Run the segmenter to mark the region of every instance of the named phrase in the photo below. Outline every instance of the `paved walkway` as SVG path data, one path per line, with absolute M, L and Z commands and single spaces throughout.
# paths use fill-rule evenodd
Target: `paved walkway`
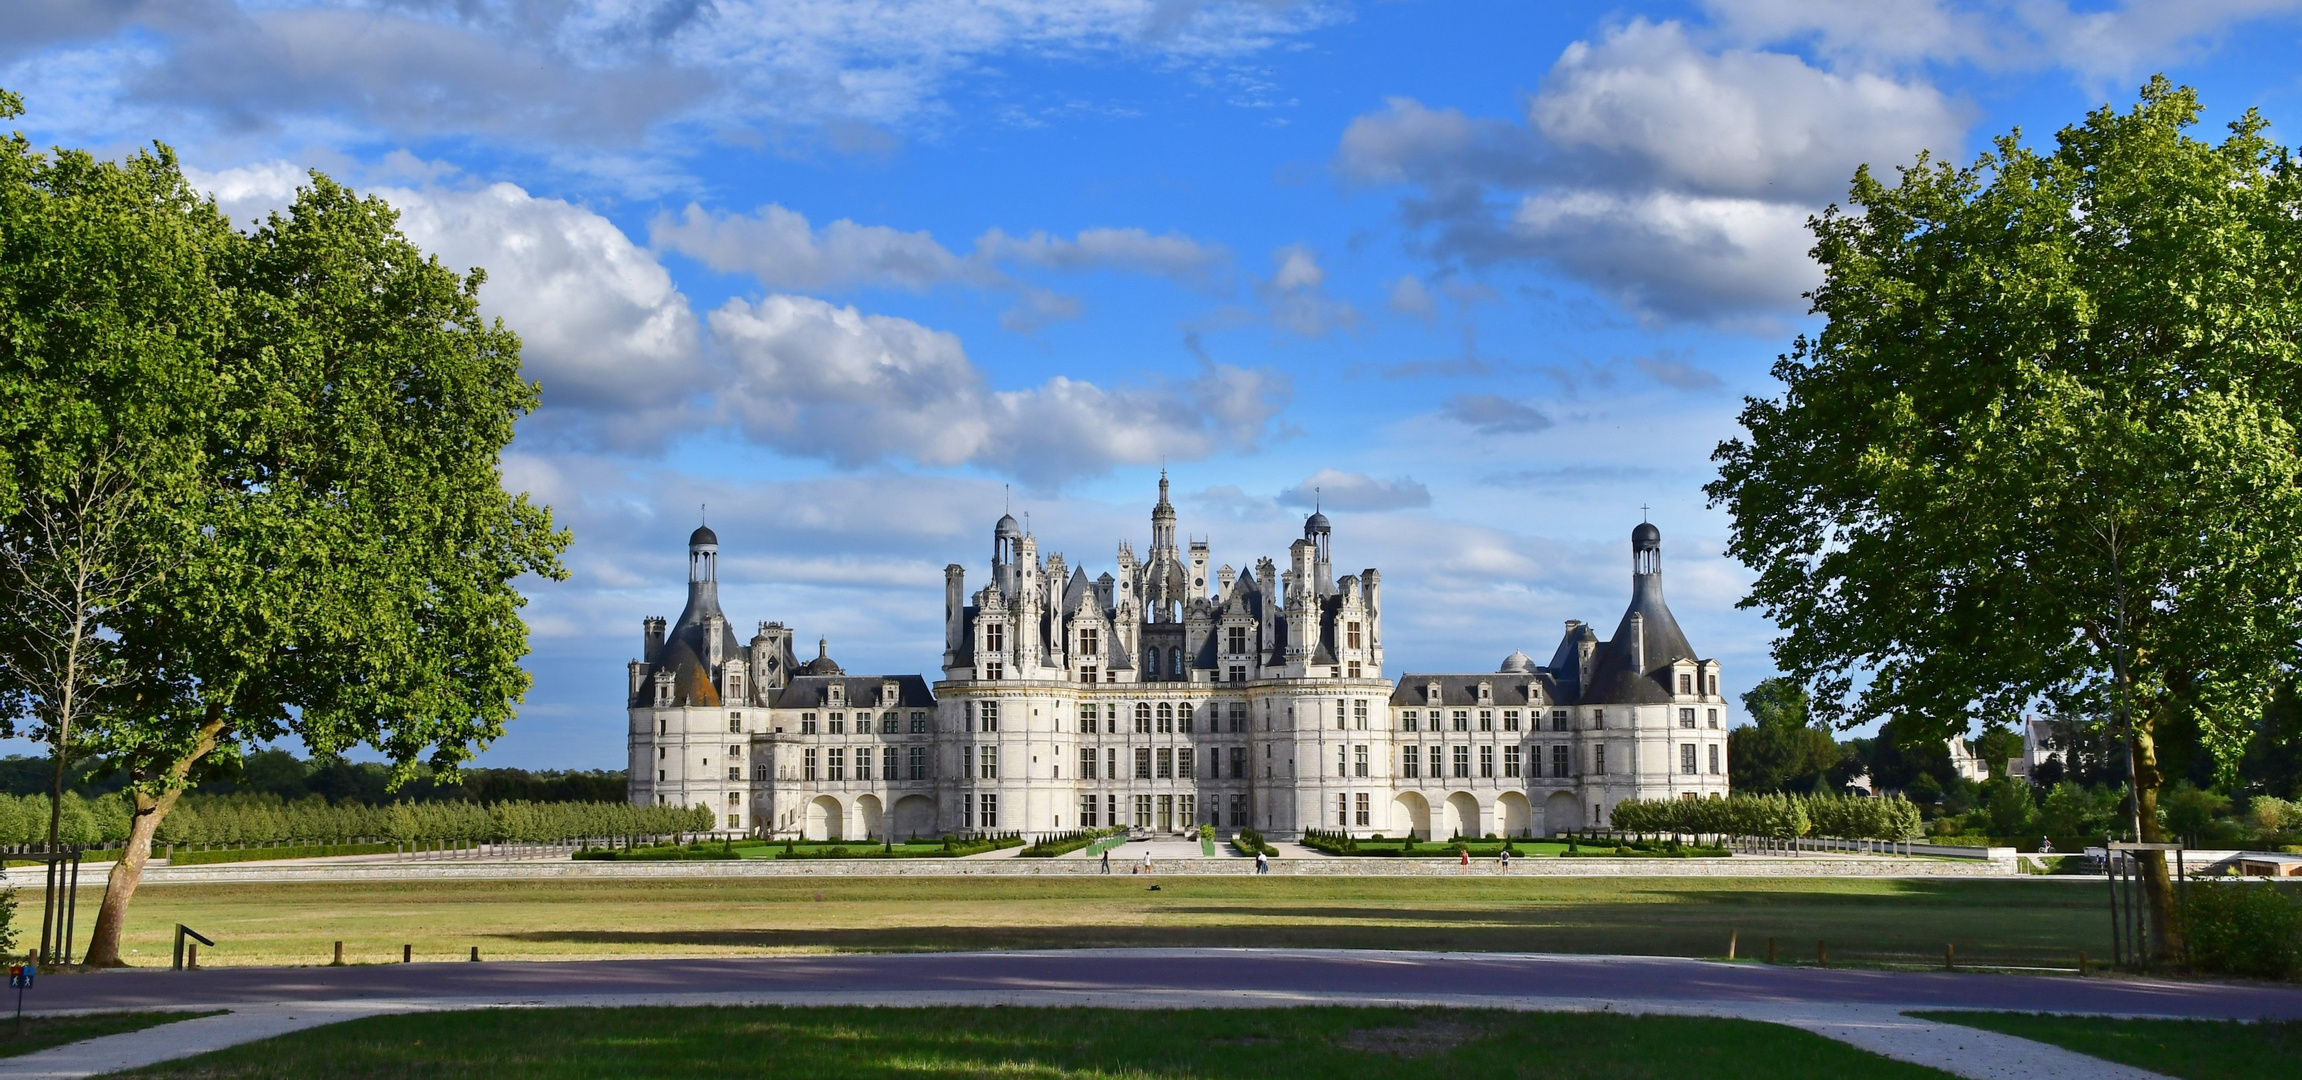
M 0 1077 L 85 1077 L 355 1017 L 409 1011 L 494 1007 L 739 1004 L 826 1005 L 1079 1005 L 1136 1008 L 1270 1007 L 1331 1004 L 1605 1011 L 1734 1017 L 1788 1024 L 1889 1056 L 1977 1079 L 2092 1077 L 2139 1080 L 2149 1075 L 2032 1042 L 1903 1016 L 1911 1009 L 1966 1008 L 2145 1016 L 2302 1019 L 2302 990 L 2144 980 L 1831 970 L 1644 957 L 1192 949 L 825 956 L 555 963 L 446 963 L 334 968 L 233 968 L 184 973 L 143 970 L 52 978 L 36 990 L 42 1011 L 142 1008 L 231 1009 L 231 1014 L 0 1060 Z

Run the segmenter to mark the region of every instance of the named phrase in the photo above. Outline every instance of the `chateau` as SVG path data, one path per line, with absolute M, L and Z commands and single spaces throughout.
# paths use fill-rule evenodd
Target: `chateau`
M 993 530 L 989 581 L 970 593 L 962 565 L 946 567 L 941 678 L 848 675 L 818 640 L 815 657 L 802 663 L 789 626 L 762 622 L 748 644 L 738 641 L 717 601 L 718 537 L 706 526 L 690 536 L 687 603 L 678 620 L 644 619 L 642 658 L 629 664 L 630 799 L 713 808 L 729 833 L 868 840 L 979 831 L 1047 832 L 1115 824 L 1170 833 L 1208 824 L 1288 835 L 1313 827 L 1442 839 L 1458 834 L 1538 834 L 1602 823 L 1621 800 L 1725 795 L 1727 710 L 1717 661 L 1697 658 L 1662 598 L 1659 529 L 1644 523 L 1631 532 L 1631 600 L 1611 639 L 1572 619 L 1547 665 L 1515 651 L 1494 671 L 1392 675 L 1385 669 L 1381 577 L 1376 568 L 1335 576 L 1329 518 L 1314 512 L 1282 564 L 1263 557 L 1245 571 L 1215 567 L 1205 541 L 1180 546 L 1164 473 L 1145 550 L 1120 543 L 1113 571 L 1091 578 L 1003 515 Z

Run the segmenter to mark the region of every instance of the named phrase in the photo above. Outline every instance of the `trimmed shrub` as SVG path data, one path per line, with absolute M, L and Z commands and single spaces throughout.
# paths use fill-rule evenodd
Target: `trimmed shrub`
M 2193 968 L 2203 972 L 2269 979 L 2302 979 L 2302 898 L 2267 882 L 2249 883 L 2201 881 L 2189 884 L 2183 905 L 2183 923 Z

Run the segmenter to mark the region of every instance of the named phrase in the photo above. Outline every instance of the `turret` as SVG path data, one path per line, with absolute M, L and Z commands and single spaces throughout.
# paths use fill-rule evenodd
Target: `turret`
M 1309 543 L 1311 551 L 1311 586 L 1315 596 L 1325 596 L 1334 593 L 1334 582 L 1331 557 L 1331 524 L 1322 511 L 1316 511 L 1305 520 L 1304 540 Z

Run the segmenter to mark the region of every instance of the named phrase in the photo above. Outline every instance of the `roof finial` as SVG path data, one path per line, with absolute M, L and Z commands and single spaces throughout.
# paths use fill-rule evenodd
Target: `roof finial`
M 1323 512 L 1323 489 L 1316 485 L 1314 489 L 1315 497 L 1315 513 Z
M 1012 508 L 1012 488 L 1011 484 L 1006 484 L 1002 486 L 1004 491 L 1003 500 L 1003 513 L 1011 514 Z
M 699 507 L 700 524 L 708 526 L 708 503 L 701 503 Z
M 1642 503 L 1641 509 L 1642 511 L 1642 523 L 1648 523 L 1648 514 L 1649 508 L 1647 504 Z

